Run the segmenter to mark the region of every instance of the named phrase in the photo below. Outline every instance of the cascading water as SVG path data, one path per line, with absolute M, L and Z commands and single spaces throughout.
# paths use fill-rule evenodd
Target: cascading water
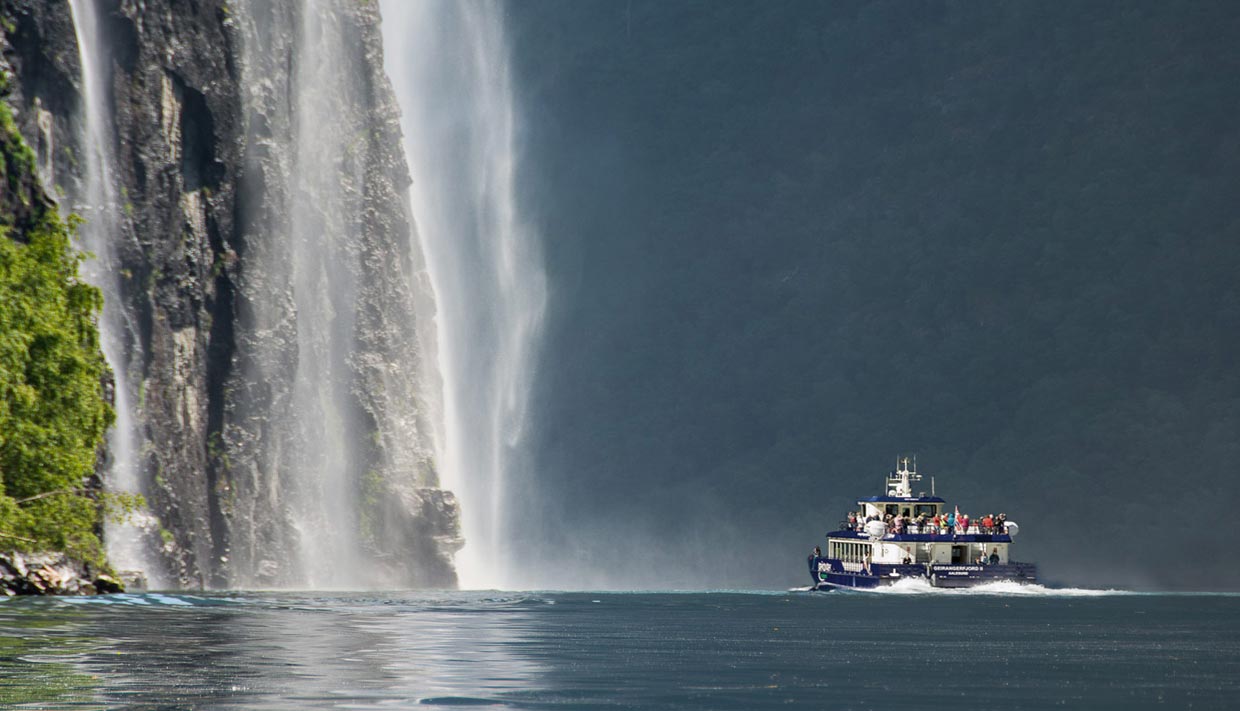
M 154 585 L 241 587 L 451 587 L 458 583 L 451 556 L 461 545 L 457 499 L 439 486 L 433 428 L 441 393 L 430 332 L 435 306 L 420 247 L 414 239 L 397 103 L 382 67 L 378 6 L 353 0 L 231 0 L 225 12 L 175 18 L 145 4 L 70 0 L 82 67 L 77 163 L 69 201 L 87 220 L 80 233 L 83 247 L 98 255 L 83 270 L 106 296 L 100 327 L 105 356 L 115 370 L 117 425 L 110 433 L 108 487 L 147 493 L 153 512 L 138 528 L 108 527 L 109 558 L 118 568 L 144 568 Z M 57 167 L 50 155 L 41 157 L 49 181 Z
M 380 42 L 369 6 L 344 0 L 307 0 L 303 2 L 239 2 L 235 8 L 243 39 L 241 71 L 247 136 L 246 183 L 264 186 L 263 193 L 250 201 L 245 215 L 247 255 L 238 285 L 247 313 L 239 328 L 240 373 L 233 389 L 255 393 L 240 405 L 223 434 L 240 503 L 230 511 L 233 578 L 243 584 L 354 588 L 452 584 L 449 554 L 457 547 L 455 499 L 437 487 L 416 314 L 423 310 L 415 280 L 422 256 L 411 242 L 406 203 L 399 190 L 407 176 L 399 151 L 394 107 L 376 61 Z
M 281 561 L 266 553 L 285 568 L 280 583 L 321 587 L 359 586 L 357 565 L 361 560 L 357 514 L 361 430 L 348 396 L 350 371 L 347 360 L 354 343 L 356 245 L 350 241 L 349 222 L 354 216 L 341 195 L 342 180 L 358 176 L 340 174 L 351 165 L 342 156 L 351 134 L 340 122 L 335 104 L 356 80 L 345 57 L 340 26 L 319 0 L 310 0 L 298 6 L 243 2 L 241 15 L 251 22 L 244 52 L 243 72 L 250 123 L 262 122 L 280 138 L 254 141 L 269 164 L 254 169 L 267 171 L 271 204 L 261 224 L 263 249 L 252 255 L 249 275 L 262 293 L 256 297 L 252 361 L 246 377 L 249 382 L 277 384 L 281 391 L 271 402 L 249 404 L 271 420 L 272 433 L 257 464 L 262 480 L 257 486 L 271 490 L 287 518 L 278 549 L 287 557 Z M 292 68 L 285 75 L 273 69 L 282 65 Z M 251 572 L 236 571 L 256 583 Z M 242 519 L 239 525 L 258 526 Z M 264 567 L 260 561 L 245 567 Z
M 343 381 L 355 322 L 353 306 L 358 295 L 353 273 L 344 266 L 353 260 L 349 244 L 331 237 L 348 234 L 350 215 L 337 189 L 342 181 L 361 183 L 360 164 L 344 160 L 345 143 L 331 134 L 335 127 L 323 118 L 332 115 L 335 97 L 342 95 L 353 77 L 336 70 L 347 49 L 336 17 L 323 9 L 321 1 L 311 0 L 303 7 L 295 77 L 294 149 L 291 168 L 294 179 L 288 207 L 299 357 L 299 370 L 293 394 L 293 411 L 302 448 L 296 473 L 302 477 L 296 509 L 302 567 L 312 585 L 337 585 L 357 580 L 360 548 L 357 533 L 357 480 L 362 474 L 354 460 L 356 444 L 348 440 L 362 429 L 349 420 L 348 383 Z
M 132 332 L 121 297 L 115 246 L 121 237 L 119 206 L 113 173 L 112 117 L 106 98 L 107 66 L 97 8 L 93 0 L 69 0 L 80 56 L 82 97 L 79 144 L 86 170 L 71 198 L 75 210 L 86 219 L 77 232 L 82 247 L 95 256 L 83 264 L 84 277 L 103 292 L 104 304 L 99 326 L 102 349 L 115 377 L 114 402 L 116 421 L 108 436 L 108 466 L 104 479 L 109 491 L 141 493 L 139 464 L 135 423 L 139 420 L 128 365 L 140 361 L 140 354 L 126 352 L 126 343 L 137 344 L 137 339 L 124 336 Z M 110 562 L 118 569 L 144 571 L 151 586 L 164 586 L 163 577 L 146 552 L 139 525 L 152 523 L 148 514 L 139 514 L 138 518 L 125 523 L 107 522 L 105 535 Z
M 383 0 L 385 64 L 402 107 L 405 148 L 414 182 L 410 191 L 418 238 L 427 261 L 438 310 L 436 325 L 439 363 L 444 385 L 443 428 L 436 440 L 444 483 L 460 496 L 466 546 L 456 560 L 464 587 L 509 587 L 534 583 L 530 573 L 512 566 L 505 501 L 521 494 L 511 486 L 522 444 L 533 353 L 540 332 L 546 297 L 540 252 L 534 235 L 523 220 L 516 200 L 517 124 L 501 7 L 493 2 Z

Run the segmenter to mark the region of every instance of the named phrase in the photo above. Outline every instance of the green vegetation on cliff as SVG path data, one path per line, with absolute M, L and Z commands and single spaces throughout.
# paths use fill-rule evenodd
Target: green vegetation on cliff
M 102 562 L 102 547 L 98 536 L 100 503 L 89 485 L 94 473 L 97 452 L 113 416 L 103 392 L 108 369 L 100 349 L 95 317 L 102 305 L 101 292 L 80 280 L 77 270 L 84 256 L 71 246 L 72 217 L 66 225 L 37 185 L 33 155 L 16 128 L 10 109 L 0 102 L 0 148 L 3 158 L 0 180 L 0 549 L 60 550 L 90 562 Z

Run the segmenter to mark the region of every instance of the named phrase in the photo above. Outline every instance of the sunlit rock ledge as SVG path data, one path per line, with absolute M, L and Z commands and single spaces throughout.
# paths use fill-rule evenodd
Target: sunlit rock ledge
M 0 594 L 5 596 L 26 595 L 90 595 L 123 592 L 125 588 L 120 581 L 111 575 L 95 570 L 93 566 L 73 559 L 63 553 L 30 553 L 6 552 L 0 554 Z

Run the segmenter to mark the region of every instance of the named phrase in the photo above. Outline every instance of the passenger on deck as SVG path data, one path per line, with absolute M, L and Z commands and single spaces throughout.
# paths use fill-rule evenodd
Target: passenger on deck
M 989 558 L 989 563 L 992 565 L 998 565 L 1000 561 L 1000 557 L 998 553 L 997 548 L 992 551 L 992 553 Z
M 857 515 L 853 512 L 849 512 L 847 522 L 848 520 L 848 530 L 857 530 L 858 526 Z
M 812 579 L 815 584 L 819 583 L 818 570 L 819 564 L 822 559 L 820 547 L 816 546 L 811 554 L 808 558 L 809 571 Z
M 997 529 L 996 533 L 1001 535 L 1006 533 L 1006 513 L 1000 513 L 995 523 Z
M 994 524 L 994 518 L 993 514 L 987 514 L 981 521 L 982 533 L 991 534 Z
M 970 520 L 967 514 L 962 514 L 958 521 L 959 523 L 961 533 L 968 533 L 969 524 Z

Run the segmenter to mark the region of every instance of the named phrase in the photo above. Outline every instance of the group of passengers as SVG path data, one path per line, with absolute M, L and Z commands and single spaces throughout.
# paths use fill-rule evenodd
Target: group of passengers
M 975 563 L 979 565 L 998 565 L 1000 562 L 1000 558 L 997 547 L 992 552 L 989 557 L 985 554 L 984 548 L 975 559 Z
M 889 513 L 880 519 L 876 514 L 863 519 L 855 512 L 849 512 L 845 526 L 845 530 L 863 531 L 870 521 L 883 521 L 889 532 L 897 534 L 910 533 L 924 533 L 945 535 L 950 533 L 1001 534 L 1006 533 L 1006 514 L 988 514 L 979 519 L 972 519 L 966 514 L 959 514 L 955 511 L 936 514 L 932 516 L 924 512 L 914 517 L 907 508 L 896 514 Z

